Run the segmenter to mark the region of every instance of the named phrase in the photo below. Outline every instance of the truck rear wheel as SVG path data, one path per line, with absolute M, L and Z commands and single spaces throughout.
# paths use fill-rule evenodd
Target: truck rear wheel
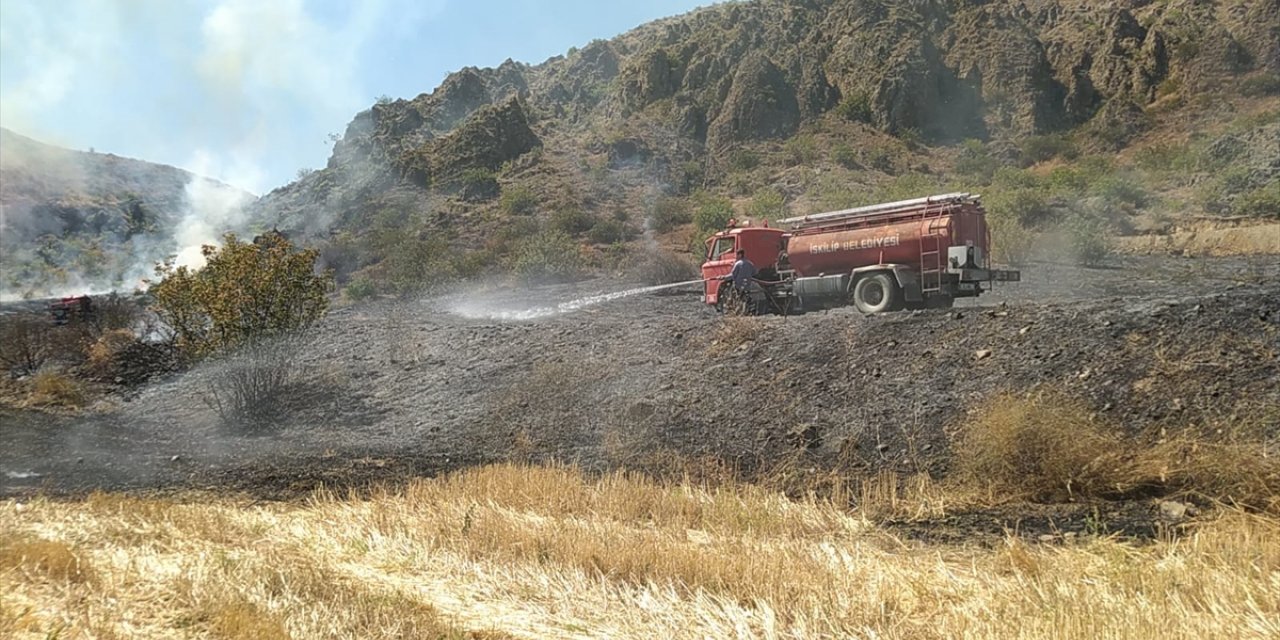
M 901 302 L 902 296 L 901 290 L 891 274 L 879 273 L 859 279 L 855 285 L 853 296 L 853 301 L 858 310 L 866 314 L 872 314 L 895 310 Z

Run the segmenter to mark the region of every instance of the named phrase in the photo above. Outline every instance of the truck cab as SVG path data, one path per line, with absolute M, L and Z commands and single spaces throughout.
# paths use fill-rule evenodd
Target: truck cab
M 748 260 L 756 266 L 762 276 L 775 278 L 779 259 L 785 248 L 785 231 L 766 226 L 738 226 L 731 221 L 731 227 L 713 235 L 706 240 L 706 250 L 701 270 L 704 281 L 704 302 L 713 305 L 717 303 L 723 283 L 720 279 L 730 273 L 735 262 L 737 250 L 744 250 Z

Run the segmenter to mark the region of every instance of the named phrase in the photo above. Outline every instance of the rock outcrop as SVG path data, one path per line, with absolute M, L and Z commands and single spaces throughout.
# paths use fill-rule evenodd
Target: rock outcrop
M 324 179 L 312 179 L 316 188 L 383 188 L 396 182 L 430 190 L 469 168 L 493 168 L 540 144 L 572 154 L 600 151 L 613 141 L 627 140 L 627 148 L 610 149 L 610 167 L 676 166 L 746 144 L 790 136 L 847 100 L 865 106 L 864 120 L 881 131 L 942 143 L 970 138 L 1008 140 L 1088 126 L 1098 130 L 1112 147 L 1124 144 L 1145 126 L 1143 111 L 1156 100 L 1175 91 L 1204 91 L 1240 74 L 1280 70 L 1280 9 L 1275 2 L 1175 0 L 1157 3 L 1133 0 L 755 0 L 712 6 L 642 26 L 609 41 L 596 41 L 535 66 L 508 61 L 494 69 L 467 68 L 449 76 L 435 91 L 406 100 L 385 101 L 356 116 L 335 149 Z M 273 208 L 274 195 L 262 207 Z

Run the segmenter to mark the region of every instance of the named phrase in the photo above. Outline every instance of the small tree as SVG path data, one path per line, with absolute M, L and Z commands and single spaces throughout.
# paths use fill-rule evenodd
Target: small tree
M 175 267 L 171 260 L 157 267 L 158 281 L 150 289 L 154 302 L 153 309 L 172 333 L 176 346 L 186 355 L 197 358 L 259 339 L 288 333 L 309 326 L 323 316 L 329 306 L 326 294 L 332 287 L 332 273 L 315 271 L 318 252 L 310 249 L 299 251 L 281 234 L 268 232 L 251 243 L 242 242 L 233 234 L 225 235 L 223 247 L 206 246 L 201 250 L 207 262 L 203 268 Z

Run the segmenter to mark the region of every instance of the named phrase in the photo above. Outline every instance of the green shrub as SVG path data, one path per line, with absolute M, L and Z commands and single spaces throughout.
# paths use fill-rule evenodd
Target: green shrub
M 494 172 L 483 168 L 470 168 L 461 173 L 458 180 L 463 198 L 470 201 L 478 201 L 491 199 L 499 194 L 500 188 Z
M 792 166 L 813 164 L 817 158 L 817 143 L 813 136 L 806 134 L 799 134 L 786 141 L 783 145 L 787 163 Z
M 595 244 L 610 244 L 626 240 L 626 227 L 619 221 L 612 219 L 604 219 L 597 221 L 590 230 L 588 236 L 591 242 Z
M 991 244 L 992 258 L 998 262 L 1011 265 L 1018 265 L 1025 264 L 1032 255 L 1035 241 L 1035 234 L 1031 231 L 1014 220 L 993 216 L 988 216 L 988 222 L 991 234 Z
M 877 186 L 872 197 L 872 202 L 888 202 L 923 197 L 936 194 L 941 187 L 936 179 L 929 175 L 912 173 L 899 176 L 888 182 Z
M 531 215 L 537 210 L 538 200 L 535 194 L 526 186 L 517 186 L 503 192 L 500 202 L 500 208 L 509 215 Z
M 883 172 L 891 174 L 895 172 L 895 154 L 888 146 L 877 146 L 867 150 L 867 165 Z
M 1240 85 L 1240 91 L 1243 95 L 1252 97 L 1280 95 L 1280 76 L 1270 73 L 1265 73 L 1245 79 Z
M 597 221 L 595 217 L 575 207 L 571 207 L 554 212 L 550 221 L 551 227 L 571 236 L 578 236 L 590 230 L 596 225 Z
M 1223 173 L 1219 179 L 1223 192 L 1229 195 L 1235 195 L 1250 190 L 1253 186 L 1253 173 L 1246 167 L 1237 166 L 1230 169 Z
M 1111 204 L 1126 204 L 1136 208 L 1146 207 L 1150 199 L 1150 195 L 1144 186 L 1132 177 L 1124 174 L 1115 174 L 1104 178 L 1093 185 L 1091 191 L 1102 197 Z
M 368 299 L 376 295 L 377 289 L 375 284 L 372 279 L 364 275 L 360 275 L 353 278 L 344 289 L 344 293 L 347 298 L 354 301 L 359 301 Z
M 846 143 L 839 143 L 832 149 L 832 158 L 835 163 L 847 169 L 855 169 L 859 168 L 856 152 L 852 146 Z
M 1047 181 L 1048 188 L 1055 194 L 1080 195 L 1096 191 L 1096 185 L 1115 177 L 1116 168 L 1113 162 L 1108 158 L 1099 156 L 1091 156 L 1071 165 L 1056 167 L 1049 175 Z
M 985 199 L 986 209 L 997 217 L 1010 221 L 1024 227 L 1032 227 L 1040 224 L 1050 218 L 1051 210 L 1047 196 L 1039 189 L 1017 188 L 1009 190 L 992 191 Z
M 266 233 L 251 243 L 242 242 L 233 234 L 224 235 L 222 247 L 205 246 L 202 252 L 207 264 L 197 270 L 167 262 L 156 269 L 158 280 L 149 290 L 153 303 L 152 309 L 173 333 L 175 345 L 190 357 L 200 357 L 260 339 L 288 333 L 310 326 L 324 315 L 328 307 L 327 293 L 332 289 L 332 275 L 327 272 L 317 274 L 316 263 L 318 252 L 310 249 L 298 251 L 281 233 Z
M 423 238 L 415 234 L 403 235 L 378 266 L 389 289 L 397 294 L 406 295 L 425 290 L 456 279 L 458 275 L 456 264 L 459 257 L 442 238 Z
M 649 227 L 658 233 L 667 233 L 679 226 L 692 222 L 692 216 L 688 209 L 688 204 L 682 199 L 666 197 L 660 197 L 653 203 L 649 216 Z
M 1109 226 L 1103 217 L 1094 212 L 1084 211 L 1077 211 L 1066 220 L 1065 229 L 1072 254 L 1079 263 L 1086 266 L 1098 266 L 1110 253 L 1111 249 L 1110 230 Z
M 1261 217 L 1280 218 L 1280 180 L 1273 180 L 1262 188 L 1241 194 L 1232 202 L 1231 212 L 1235 215 L 1254 217 Z
M 906 145 L 908 149 L 916 149 L 924 142 L 924 134 L 919 128 L 913 127 L 905 127 L 894 132 L 896 137 Z
M 1157 98 L 1163 98 L 1178 93 L 1182 88 L 1182 81 L 1174 76 L 1166 79 L 1157 86 L 1156 94 Z
M 981 141 L 971 139 L 962 143 L 960 152 L 955 162 L 955 171 L 963 176 L 985 183 L 989 183 L 1000 166 L 999 161 L 990 154 L 986 146 Z
M 1061 134 L 1048 134 L 1050 135 L 1032 136 L 1024 139 L 1020 145 L 1020 150 L 1024 159 L 1031 163 L 1043 162 L 1058 157 L 1068 160 L 1074 160 L 1078 155 L 1078 151 L 1071 140 Z
M 836 108 L 837 114 L 844 119 L 851 122 L 871 123 L 873 118 L 870 96 L 863 92 L 855 92 L 843 98 Z
M 731 153 L 729 157 L 729 166 L 731 171 L 736 172 L 744 172 L 751 171 L 760 165 L 760 158 L 758 154 L 753 151 L 745 149 L 740 149 Z
M 1193 147 L 1186 144 L 1158 143 L 1138 150 L 1134 155 L 1134 160 L 1138 167 L 1148 171 L 1167 172 L 1185 172 L 1198 170 L 1203 163 L 1201 153 Z
M 712 232 L 724 229 L 734 214 L 732 204 L 727 198 L 701 193 L 695 196 L 696 207 L 693 217 L 694 224 L 699 231 Z
M 1017 189 L 1043 189 L 1047 186 L 1044 180 L 1036 174 L 1030 171 L 1008 167 L 1002 167 L 996 171 L 991 184 L 1000 189 L 1008 190 Z
M 482 168 L 470 168 L 463 171 L 459 176 L 458 182 L 465 187 L 481 185 L 486 185 L 496 181 L 496 175 L 493 171 Z
M 774 221 L 786 217 L 786 211 L 785 196 L 777 189 L 766 187 L 758 190 L 753 196 L 747 208 L 748 217 L 754 222 L 762 220 Z
M 679 189 L 680 193 L 687 194 L 705 185 L 706 173 L 703 163 L 695 160 L 691 160 L 681 164 L 679 172 Z
M 550 229 L 524 239 L 518 246 L 513 267 L 515 272 L 524 279 L 535 282 L 547 282 L 571 280 L 579 276 L 583 268 L 583 261 L 580 247 L 570 236 L 557 229 Z

